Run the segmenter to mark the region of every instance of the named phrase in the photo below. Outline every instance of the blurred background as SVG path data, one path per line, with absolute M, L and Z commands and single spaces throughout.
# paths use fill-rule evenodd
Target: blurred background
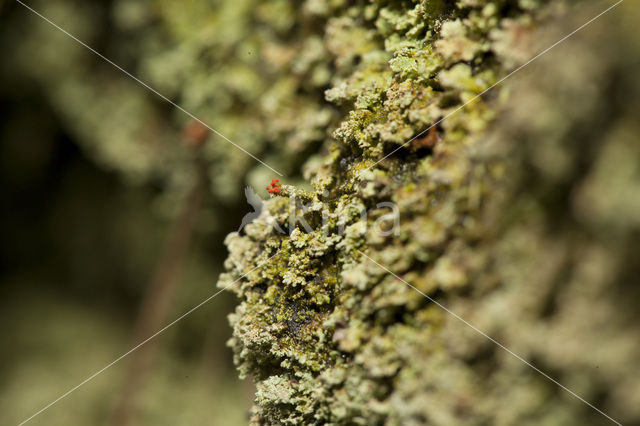
M 157 298 L 157 293 L 146 294 L 171 234 L 170 220 L 160 218 L 153 208 L 153 190 L 123 185 L 117 175 L 103 171 L 85 157 L 44 101 L 27 83 L 16 78 L 10 91 L 3 78 L 0 168 L 1 207 L 0 212 L 0 319 L 3 331 L 0 349 L 0 415 L 3 424 L 16 424 L 129 349 L 140 339 L 133 331 L 139 319 L 139 308 L 145 297 Z M 225 292 L 157 338 L 156 356 L 146 368 L 149 376 L 137 390 L 139 405 L 139 424 L 244 424 L 252 393 L 248 384 L 239 382 L 225 341 L 231 336 L 226 316 L 234 307 L 233 297 Z M 55 425 L 105 424 L 126 386 L 131 360 L 129 356 L 29 423 Z M 163 325 L 215 292 L 216 276 L 225 254 L 220 235 L 196 234 L 184 258 L 184 269 L 176 280 L 170 306 L 159 325 Z
M 3 56 L 0 66 L 0 318 L 3 333 L 0 348 L 0 424 L 17 424 L 216 291 L 215 284 L 227 251 L 222 242 L 227 233 L 236 230 L 248 209 L 241 194 L 247 174 L 253 173 L 263 180 L 273 172 L 256 167 L 252 159 L 219 141 L 207 141 L 207 131 L 15 1 L 0 2 L 0 40 Z M 150 425 L 245 424 L 253 393 L 252 384 L 238 380 L 230 350 L 224 345 L 231 333 L 226 317 L 236 305 L 232 294 L 225 292 L 31 421 L 32 425 L 145 424 Z M 243 43 L 241 24 L 223 38 L 204 32 L 226 12 L 209 1 L 191 1 L 181 9 L 165 1 L 64 1 L 49 2 L 33 1 L 28 4 L 141 78 L 214 122 L 225 118 L 241 130 L 261 125 L 257 112 L 241 127 L 234 118 L 246 112 L 237 90 L 210 79 L 206 71 L 216 67 L 216 57 L 202 58 L 213 49 L 236 71 L 251 68 L 251 42 L 239 63 L 232 60 Z M 207 96 L 194 92 L 195 87 L 206 87 Z M 222 128 L 235 140 L 244 136 Z M 253 148 L 260 152 L 261 141 L 253 142 Z M 221 164 L 208 163 L 215 157 Z

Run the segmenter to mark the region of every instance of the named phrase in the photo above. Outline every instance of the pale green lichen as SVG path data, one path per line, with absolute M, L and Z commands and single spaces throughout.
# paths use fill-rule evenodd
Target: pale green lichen
M 258 256 L 231 251 L 231 256 L 265 271 L 232 287 L 241 302 L 231 320 L 235 333 L 230 343 L 242 373 L 253 374 L 260 391 L 251 417 L 254 424 L 530 424 L 601 423 L 603 418 L 580 402 L 558 397 L 562 391 L 523 363 L 508 360 L 498 347 L 360 254 L 360 250 L 397 274 L 421 292 L 435 298 L 569 384 L 592 401 L 599 393 L 601 405 L 634 419 L 640 415 L 631 405 L 636 396 L 626 395 L 624 410 L 605 381 L 617 377 L 615 359 L 639 359 L 637 350 L 616 355 L 600 352 L 600 374 L 585 373 L 582 366 L 595 364 L 577 341 L 571 350 L 559 340 L 580 329 L 588 314 L 575 293 L 579 283 L 600 292 L 609 284 L 603 277 L 617 268 L 605 260 L 606 240 L 575 237 L 582 225 L 571 224 L 555 236 L 553 221 L 572 220 L 560 199 L 547 205 L 561 179 L 578 189 L 584 186 L 574 165 L 580 161 L 575 148 L 562 148 L 561 139 L 578 140 L 559 119 L 555 98 L 524 91 L 506 105 L 496 93 L 475 101 L 442 123 L 433 136 L 426 134 L 375 166 L 377 160 L 487 88 L 535 53 L 535 34 L 536 18 L 557 13 L 556 4 L 460 1 L 455 7 L 443 7 L 426 14 L 425 4 L 376 2 L 368 7 L 353 6 L 329 22 L 328 36 L 338 71 L 326 99 L 348 108 L 325 158 L 313 161 L 306 175 L 314 182 L 315 196 L 306 197 L 327 211 L 325 227 L 283 235 L 272 231 L 264 217 L 253 224 L 261 232 L 232 237 L 250 242 Z M 399 234 L 383 236 L 373 231 L 376 202 L 393 201 L 402 213 Z M 268 214 L 285 223 L 288 216 L 276 198 L 267 203 Z M 224 286 L 247 269 L 245 263 L 232 264 L 219 285 Z M 637 396 L 638 376 L 626 378 L 625 386 Z M 518 111 L 498 121 L 497 130 L 490 130 L 498 111 Z M 620 319 L 620 336 L 630 334 L 634 323 Z M 629 165 L 613 179 L 628 179 L 636 168 Z M 595 104 L 608 96 L 603 88 L 589 103 Z M 579 367 L 562 358 L 562 350 L 569 351 Z M 618 291 L 629 291 L 625 280 L 618 282 Z M 618 273 L 638 267 L 617 265 Z M 601 201 L 602 210 L 585 208 L 590 212 L 611 210 Z M 572 257 L 582 251 L 591 261 Z M 260 266 L 266 254 L 276 259 Z M 576 380 L 583 373 L 595 381 Z M 616 258 L 629 256 L 625 248 Z M 554 349 L 544 339 L 557 341 Z M 551 78 L 548 87 L 560 85 Z M 371 213 L 363 220 L 362 209 Z M 304 216 L 312 223 L 313 212 Z
M 628 75 L 638 75 L 637 7 L 626 1 L 623 22 L 583 36 L 572 38 L 571 56 L 540 61 L 540 68 L 513 86 L 499 86 L 477 99 L 477 95 L 588 19 L 565 23 L 574 11 L 561 0 L 355 1 L 340 0 L 274 1 L 188 1 L 116 1 L 115 27 L 145 36 L 126 41 L 120 61 L 132 63 L 143 79 L 279 170 L 291 175 L 279 194 L 267 201 L 260 218 L 226 239 L 229 255 L 218 285 L 235 292 L 240 302 L 230 318 L 234 332 L 230 344 L 241 376 L 255 379 L 257 389 L 252 424 L 437 424 L 601 424 L 604 418 L 579 401 L 563 397 L 563 391 L 363 256 L 360 250 L 521 355 L 624 423 L 640 422 L 640 378 L 632 367 L 640 361 L 637 344 L 637 290 L 638 214 L 637 82 Z M 175 141 L 184 116 L 167 114 L 138 87 L 104 72 L 89 71 L 88 59 L 65 43 L 52 54 L 46 48 L 49 28 L 24 33 L 25 49 L 15 52 L 15 62 L 47 91 L 69 126 L 98 160 L 136 181 L 160 181 L 169 206 L 184 195 L 193 175 L 191 153 Z M 215 204 L 230 203 L 239 196 L 244 177 L 258 189 L 274 176 L 240 151 L 221 140 L 211 139 L 203 150 Z M 91 9 L 57 2 L 37 6 L 85 40 L 98 30 L 88 25 Z M 384 235 L 373 228 L 388 211 L 379 202 L 394 202 L 401 214 L 398 232 Z M 301 216 L 312 230 L 298 223 L 289 231 L 292 216 Z M 163 132 L 167 118 L 175 123 L 174 133 Z M 87 17 L 66 25 L 71 12 Z M 26 55 L 43 58 L 36 68 Z M 420 133 L 446 116 L 431 132 Z

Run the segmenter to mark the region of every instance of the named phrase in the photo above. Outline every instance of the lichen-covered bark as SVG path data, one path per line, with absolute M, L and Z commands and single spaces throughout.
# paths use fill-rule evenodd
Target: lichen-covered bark
M 311 163 L 306 172 L 314 187 L 312 205 L 305 217 L 317 225 L 311 233 L 300 228 L 285 236 L 273 230 L 272 222 L 287 225 L 287 191 L 270 201 L 260 219 L 226 240 L 230 253 L 220 284 L 237 292 L 241 302 L 231 320 L 235 333 L 230 343 L 242 376 L 253 376 L 258 388 L 251 422 L 265 424 L 603 424 L 607 419 L 421 295 L 427 294 L 622 422 L 640 421 L 640 377 L 633 367 L 640 359 L 640 350 L 633 336 L 638 334 L 637 283 L 639 151 L 637 122 L 634 118 L 637 99 L 622 94 L 640 87 L 632 77 L 638 62 L 619 54 L 629 48 L 632 58 L 639 57 L 634 42 L 623 39 L 630 24 L 614 31 L 603 22 L 571 40 L 569 46 L 540 60 L 527 74 L 473 102 L 380 163 L 375 162 L 476 95 L 544 48 L 584 22 L 589 16 L 558 2 L 439 2 L 375 2 L 336 10 L 325 28 L 327 49 L 335 56 L 336 76 L 326 97 L 346 110 L 325 155 Z M 381 201 L 393 201 L 401 210 L 400 234 L 381 237 L 372 225 L 385 211 L 374 206 Z M 361 251 L 417 288 L 411 288 L 362 255 Z M 322 226 L 318 215 L 325 209 L 330 214 Z M 359 208 L 368 209 L 368 219 L 361 221 Z
M 605 424 L 607 419 L 424 297 L 428 295 L 626 425 L 640 422 L 639 317 L 640 146 L 637 113 L 640 102 L 640 40 L 634 27 L 640 16 L 639 6 L 629 0 L 488 93 L 474 97 L 608 6 L 604 3 L 551 0 L 424 0 L 420 1 L 276 0 L 167 1 L 118 0 L 109 23 L 123 37 L 104 53 L 259 157 L 288 175 L 279 195 L 267 201 L 261 218 L 226 239 L 230 253 L 218 286 L 236 292 L 240 303 L 231 318 L 234 334 L 230 343 L 241 375 L 255 379 L 257 391 L 251 419 L 253 424 L 471 424 Z M 159 183 L 170 207 L 185 194 L 192 171 L 191 154 L 177 142 L 183 114 L 170 115 L 140 87 L 102 69 L 94 70 L 87 55 L 57 40 L 55 54 L 46 48 L 51 28 L 30 26 L 12 60 L 45 89 L 72 129 L 100 162 L 137 181 Z M 216 207 L 238 198 L 244 180 L 261 189 L 274 175 L 228 143 L 212 138 L 202 151 Z M 38 8 L 88 43 L 103 27 L 86 25 L 95 14 L 90 6 L 49 1 Z M 310 207 L 304 216 L 313 229 L 279 233 L 272 224 L 287 228 L 293 195 Z M 375 230 L 389 211 L 380 202 L 393 202 L 400 210 L 400 233 L 385 236 Z M 420 291 L 396 279 L 365 256 L 385 266 Z M 226 214 L 210 207 L 212 223 Z M 42 66 L 34 67 L 30 56 L 42 57 Z

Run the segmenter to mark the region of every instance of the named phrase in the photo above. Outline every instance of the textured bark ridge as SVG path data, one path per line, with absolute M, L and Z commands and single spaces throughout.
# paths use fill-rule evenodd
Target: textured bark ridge
M 344 110 L 324 154 L 311 158 L 304 173 L 313 184 L 304 216 L 314 230 L 298 227 L 286 236 L 274 230 L 273 222 L 285 228 L 290 218 L 291 191 L 269 200 L 261 217 L 239 234 L 233 233 L 226 239 L 230 254 L 218 285 L 235 291 L 241 301 L 231 319 L 235 334 L 230 343 L 242 376 L 252 376 L 258 387 L 251 421 L 256 424 L 603 424 L 610 421 L 418 293 L 427 294 L 620 421 L 640 421 L 640 377 L 633 367 L 640 359 L 640 349 L 632 336 L 638 335 L 638 257 L 640 149 L 635 112 L 640 87 L 632 75 L 638 71 L 636 35 L 627 37 L 631 20 L 614 29 L 606 19 L 581 33 L 510 81 L 474 101 L 407 145 L 402 144 L 479 94 L 521 64 L 595 15 L 594 9 L 575 10 L 560 2 L 465 1 L 385 2 L 362 3 L 333 9 L 322 31 L 335 71 L 326 99 Z M 375 206 L 384 201 L 396 203 L 400 212 L 399 233 L 383 236 L 375 228 L 389 211 Z M 409 288 L 366 257 L 370 257 L 417 288 Z

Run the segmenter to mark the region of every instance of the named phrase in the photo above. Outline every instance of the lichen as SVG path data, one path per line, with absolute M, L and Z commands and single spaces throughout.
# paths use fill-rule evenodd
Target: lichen
M 234 292 L 240 302 L 230 318 L 234 337 L 229 341 L 240 376 L 254 379 L 257 389 L 251 424 L 415 425 L 601 424 L 606 419 L 428 299 L 433 298 L 622 422 L 640 423 L 640 394 L 638 334 L 637 284 L 640 218 L 637 124 L 638 92 L 638 7 L 629 1 L 618 7 L 619 21 L 604 17 L 565 42 L 572 47 L 553 56 L 563 45 L 489 91 L 483 93 L 535 55 L 593 17 L 590 2 L 554 0 L 363 1 L 333 0 L 280 1 L 238 0 L 173 2 L 118 0 L 112 23 L 124 34 L 143 35 L 120 42 L 118 63 L 131 64 L 138 76 L 286 175 L 255 221 L 225 239 L 229 254 L 217 286 Z M 88 57 L 67 46 L 48 51 L 49 28 L 35 28 L 22 36 L 25 47 L 9 58 L 45 89 L 69 126 L 96 160 L 134 181 L 160 183 L 160 196 L 169 207 L 178 205 L 193 174 L 192 153 L 176 141 L 186 118 L 176 110 L 172 114 L 148 97 L 145 89 L 103 70 L 94 71 Z M 226 142 L 211 136 L 202 151 L 213 199 L 212 218 L 240 196 L 244 182 L 262 189 L 274 174 Z M 93 11 L 85 5 L 33 1 L 37 8 L 85 40 L 97 33 L 88 23 Z M 389 201 L 399 210 L 399 225 L 390 233 L 389 207 Z M 370 260 L 368 256 L 410 284 L 413 289 Z M 71 12 L 87 17 L 67 22 Z M 35 67 L 31 56 L 43 58 Z
M 599 374 L 586 373 L 593 381 L 578 380 L 585 366 L 597 367 L 590 355 L 580 353 L 590 345 L 573 339 L 571 350 L 563 340 L 587 327 L 575 321 L 603 325 L 612 305 L 606 305 L 597 320 L 588 321 L 579 288 L 591 288 L 600 298 L 608 285 L 627 292 L 629 282 L 604 279 L 638 267 L 616 263 L 606 256 L 607 241 L 592 236 L 570 212 L 562 210 L 564 196 L 575 190 L 579 207 L 595 201 L 593 175 L 577 168 L 579 147 L 563 147 L 563 141 L 579 141 L 571 127 L 559 124 L 558 108 L 573 109 L 577 123 L 594 128 L 584 121 L 606 107 L 577 108 L 557 102 L 552 91 L 564 83 L 562 67 L 545 61 L 544 69 L 559 79 L 545 79 L 549 92 L 541 92 L 538 80 L 517 86 L 523 93 L 511 96 L 499 86 L 489 96 L 475 97 L 554 40 L 536 27 L 551 28 L 550 16 L 563 16 L 557 2 L 489 2 L 459 1 L 453 6 L 435 2 L 378 2 L 336 10 L 326 26 L 328 52 L 335 56 L 336 72 L 325 98 L 343 108 L 343 118 L 333 134 L 324 157 L 310 162 L 306 172 L 315 189 L 306 201 L 320 206 L 327 218 L 322 227 L 283 234 L 273 231 L 268 217 L 287 223 L 286 200 L 272 199 L 266 205 L 267 212 L 246 235 L 233 235 L 251 248 L 241 253 L 231 247 L 229 272 L 218 284 L 234 290 L 241 302 L 230 321 L 235 331 L 230 343 L 241 373 L 254 376 L 259 389 L 252 415 L 253 424 L 562 424 L 566 421 L 599 424 L 604 418 L 579 401 L 559 397 L 562 390 L 423 296 L 435 298 L 582 394 L 631 419 L 640 416 L 628 394 L 624 405 L 614 401 L 618 394 L 604 382 L 617 376 L 616 361 L 638 359 L 638 350 L 612 355 L 599 351 Z M 374 230 L 376 202 L 393 201 L 401 213 L 399 232 L 383 236 Z M 633 172 L 628 168 L 610 178 L 595 154 L 585 166 L 603 179 L 627 179 Z M 604 201 L 577 213 L 587 221 L 613 213 L 613 205 Z M 247 264 L 264 272 L 231 286 L 231 280 L 246 272 Z M 603 74 L 592 71 L 570 85 L 576 97 L 590 76 Z M 586 104 L 596 105 L 610 98 L 604 86 Z M 633 322 L 620 319 L 618 336 L 633 334 Z M 446 120 L 404 147 L 404 143 L 445 116 Z M 626 378 L 625 387 L 637 395 L 638 376 Z M 394 278 L 367 256 L 408 281 L 414 289 Z M 587 56 L 590 41 L 575 49 Z M 625 248 L 615 258 L 629 258 Z M 638 212 L 637 206 L 628 205 L 623 209 Z M 313 211 L 303 216 L 313 223 Z M 595 67 L 587 57 L 583 66 Z M 560 233 L 555 223 L 566 223 Z M 616 180 L 616 188 L 628 187 Z

